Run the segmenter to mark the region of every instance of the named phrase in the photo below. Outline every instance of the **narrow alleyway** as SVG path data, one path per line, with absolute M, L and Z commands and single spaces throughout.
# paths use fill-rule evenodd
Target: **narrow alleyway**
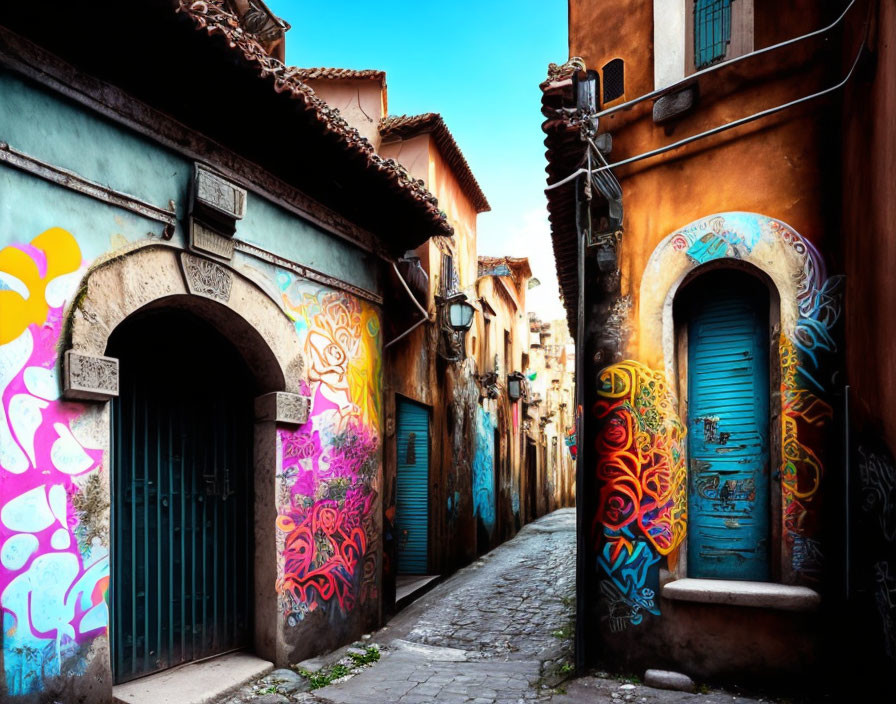
M 440 585 L 401 613 L 373 637 L 387 654 L 377 665 L 346 682 L 316 691 L 316 695 L 346 704 L 450 702 L 516 702 L 536 699 L 539 681 L 547 671 L 560 668 L 571 659 L 575 579 L 575 510 L 566 508 L 528 525 L 514 538 Z
M 687 694 L 653 689 L 616 680 L 590 677 L 564 683 L 572 664 L 575 580 L 575 510 L 564 508 L 525 526 L 517 536 L 451 577 L 411 605 L 353 650 L 358 655 L 375 644 L 381 653 L 379 661 L 311 693 L 302 692 L 306 687 L 294 673 L 280 669 L 232 696 L 225 704 L 283 704 L 294 701 L 310 704 L 427 704 L 431 702 L 465 704 L 525 704 L 532 701 L 574 704 L 589 702 L 698 702 L 708 704 L 733 701 L 730 693 Z M 338 656 L 318 660 L 331 665 Z M 735 697 L 736 701 L 746 704 L 754 700 Z

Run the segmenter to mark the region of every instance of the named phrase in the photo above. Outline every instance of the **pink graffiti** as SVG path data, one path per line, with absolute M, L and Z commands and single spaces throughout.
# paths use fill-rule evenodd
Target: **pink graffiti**
M 309 291 L 307 285 L 283 272 L 278 278 L 286 308 L 295 316 L 297 332 L 303 336 L 310 380 L 303 391 L 312 397 L 308 423 L 294 432 L 280 431 L 282 481 L 288 488 L 288 503 L 280 506 L 277 526 L 284 536 L 283 567 L 277 586 L 288 622 L 293 625 L 315 610 L 331 604 L 346 615 L 359 603 L 376 598 L 376 537 L 373 513 L 377 498 L 376 485 L 380 462 L 379 427 L 379 318 L 374 308 L 342 293 L 324 290 Z
M 8 685 L 14 694 L 33 691 L 44 677 L 79 668 L 80 664 L 67 661 L 68 654 L 106 630 L 108 619 L 105 597 L 108 586 L 108 550 L 100 544 L 81 544 L 77 535 L 85 535 L 73 501 L 81 491 L 73 478 L 88 476 L 102 465 L 102 450 L 85 448 L 76 437 L 77 422 L 85 407 L 59 400 L 56 351 L 62 324 L 63 299 L 58 306 L 50 306 L 42 324 L 31 323 L 14 339 L 0 346 L 0 513 L 0 592 L 5 640 L 5 667 Z M 52 253 L 20 246 L 33 260 L 36 270 L 44 277 Z M 57 230 L 54 236 L 71 238 L 69 245 L 76 247 L 70 234 Z M 31 294 L 45 296 L 43 289 Z M 18 273 L 6 270 L 7 277 Z

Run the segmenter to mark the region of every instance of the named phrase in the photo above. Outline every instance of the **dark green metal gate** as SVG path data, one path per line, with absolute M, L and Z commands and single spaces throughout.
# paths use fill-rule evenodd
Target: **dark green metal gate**
M 120 326 L 110 342 L 110 353 L 121 359 L 120 397 L 112 405 L 113 451 L 112 558 L 112 628 L 113 670 L 116 682 L 122 682 L 185 662 L 248 646 L 251 637 L 252 531 L 252 446 L 251 383 L 241 360 L 226 341 L 203 322 L 184 313 L 167 312 L 141 316 Z

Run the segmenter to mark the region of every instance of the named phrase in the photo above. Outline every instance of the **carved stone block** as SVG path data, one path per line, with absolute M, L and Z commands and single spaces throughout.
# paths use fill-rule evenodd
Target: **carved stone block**
M 67 350 L 64 356 L 64 385 L 63 396 L 67 399 L 106 401 L 119 395 L 119 360 L 114 358 L 94 355 L 81 354 L 73 350 Z
M 232 259 L 234 251 L 234 241 L 191 217 L 190 222 L 190 248 L 228 260 Z
M 676 92 L 664 95 L 655 102 L 653 108 L 653 121 L 657 124 L 664 124 L 683 116 L 694 108 L 698 100 L 698 92 L 696 83 L 683 88 Z
M 187 286 L 191 293 L 224 302 L 229 302 L 233 281 L 233 277 L 229 270 L 222 265 L 211 260 L 185 253 L 181 253 L 181 260 Z
M 194 209 L 209 209 L 232 219 L 240 219 L 244 217 L 247 191 L 228 181 L 201 164 L 196 163 L 194 174 Z
M 296 394 L 281 392 L 272 392 L 255 398 L 255 417 L 258 422 L 272 421 L 277 423 L 291 425 L 301 425 L 307 422 L 310 408 L 310 398 Z

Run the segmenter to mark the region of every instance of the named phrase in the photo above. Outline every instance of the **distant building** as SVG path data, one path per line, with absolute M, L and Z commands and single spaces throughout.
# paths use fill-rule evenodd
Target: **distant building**
M 698 678 L 824 686 L 848 669 L 867 683 L 880 681 L 896 660 L 896 506 L 893 502 L 896 386 L 891 378 L 896 291 L 892 279 L 894 118 L 894 8 L 876 0 L 776 3 L 754 0 L 626 0 L 614 3 L 569 3 L 570 62 L 552 67 L 542 88 L 550 215 L 558 276 L 579 358 L 578 504 L 580 515 L 579 664 L 601 661 L 630 672 L 649 667 L 680 669 Z
M 529 313 L 530 335 L 530 349 L 527 368 L 524 372 L 528 386 L 527 419 L 535 437 L 539 450 L 537 513 L 540 515 L 574 503 L 575 454 L 571 448 L 574 443 L 575 423 L 575 362 L 574 347 L 571 343 L 566 321 L 541 322 L 534 313 Z

